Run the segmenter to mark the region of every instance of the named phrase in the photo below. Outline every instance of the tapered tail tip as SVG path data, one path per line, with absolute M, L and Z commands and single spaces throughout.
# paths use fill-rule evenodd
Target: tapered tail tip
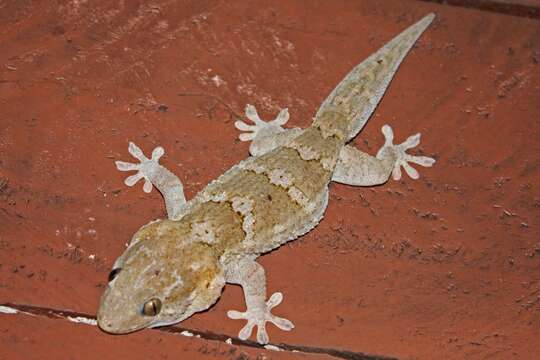
M 417 34 L 420 36 L 432 22 L 436 16 L 434 13 L 429 13 L 429 14 L 425 16 L 415 24 L 411 25 L 412 26 L 408 29 L 411 31 Z
M 429 14 L 425 16 L 422 20 L 423 21 L 427 23 L 428 26 L 433 20 L 434 20 L 436 16 L 435 13 L 429 13 Z

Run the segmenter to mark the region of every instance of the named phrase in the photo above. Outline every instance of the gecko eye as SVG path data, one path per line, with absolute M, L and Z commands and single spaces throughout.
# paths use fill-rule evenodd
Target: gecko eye
M 143 305 L 142 312 L 143 314 L 147 316 L 155 316 L 160 312 L 162 305 L 161 301 L 157 298 L 153 298 L 149 300 Z
M 122 269 L 120 268 L 115 268 L 109 273 L 108 278 L 108 282 L 110 282 L 115 279 L 118 274 L 119 274 Z

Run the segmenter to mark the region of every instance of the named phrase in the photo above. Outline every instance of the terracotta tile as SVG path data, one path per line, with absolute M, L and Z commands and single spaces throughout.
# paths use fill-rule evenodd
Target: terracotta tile
M 131 360 L 142 359 L 199 359 L 203 360 L 220 359 L 243 360 L 255 359 L 259 360 L 266 359 L 294 360 L 309 359 L 331 359 L 327 357 L 313 354 L 308 355 L 286 352 L 279 352 L 261 349 L 253 349 L 235 346 L 216 341 L 209 341 L 164 333 L 154 330 L 147 330 L 125 336 L 113 336 L 105 334 L 95 327 L 61 320 L 54 320 L 22 315 L 8 315 L 0 314 L 0 344 L 0 359 L 4 360 L 61 359 L 123 359 L 127 358 Z
M 247 154 L 247 144 L 236 141 L 235 114 L 241 114 L 246 103 L 255 104 L 266 119 L 274 116 L 282 106 L 291 110 L 291 126 L 307 126 L 322 100 L 352 67 L 430 10 L 439 15 L 401 67 L 374 116 L 354 142 L 360 149 L 375 154 L 382 142 L 380 127 L 389 122 L 400 140 L 421 131 L 423 141 L 415 153 L 435 156 L 438 161 L 432 169 L 420 169 L 421 181 L 406 179 L 368 190 L 332 184 L 330 205 L 322 224 L 306 236 L 260 259 L 267 271 L 269 291 L 283 291 L 284 300 L 275 313 L 291 318 L 297 326 L 291 334 L 269 328 L 272 341 L 337 348 L 409 358 L 526 358 L 540 346 L 537 336 L 540 246 L 535 229 L 539 227 L 539 169 L 540 39 L 537 21 L 479 11 L 412 1 L 260 2 L 127 2 L 122 6 L 110 2 L 10 3 L 0 16 L 0 178 L 0 300 L 94 313 L 110 267 L 139 226 L 166 214 L 157 193 L 143 194 L 141 187 L 126 188 L 113 160 L 130 160 L 126 144 L 132 139 L 148 153 L 159 144 L 167 150 L 162 162 L 183 179 L 188 198 Z M 228 285 L 217 306 L 182 323 L 187 327 L 235 336 L 243 324 L 225 318 L 226 310 L 243 308 L 241 289 Z M 108 338 L 100 334 L 98 340 L 88 334 L 88 341 L 137 344 L 142 335 Z M 18 336 L 42 320 L 25 320 Z M 146 341 L 152 346 L 164 335 L 151 333 Z M 53 322 L 49 332 L 68 326 Z
M 540 18 L 540 1 L 536 0 L 422 0 L 424 1 L 453 6 L 458 6 L 467 8 L 478 9 L 484 11 L 488 11 L 495 12 L 507 15 L 538 19 Z

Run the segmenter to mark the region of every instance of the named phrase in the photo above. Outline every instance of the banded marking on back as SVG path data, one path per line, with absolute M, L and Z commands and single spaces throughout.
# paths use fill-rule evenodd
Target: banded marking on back
M 312 126 L 304 131 L 301 135 L 296 138 L 289 144 L 285 147 L 291 148 L 296 150 L 301 158 L 306 161 L 310 161 L 314 160 L 318 161 L 325 171 L 332 173 L 339 157 L 339 154 L 344 143 L 343 139 L 334 134 L 325 137 L 324 131 L 317 126 Z
M 325 112 L 317 116 L 313 123 L 313 127 L 319 130 L 323 138 L 326 139 L 333 137 L 336 137 L 340 141 L 344 141 L 348 138 L 349 134 L 350 123 L 350 119 L 347 115 L 340 112 L 336 110 L 327 109 Z
M 213 246 L 221 253 L 225 250 L 244 240 L 246 236 L 243 226 L 245 220 L 243 215 L 235 211 L 230 201 L 229 202 L 221 193 L 220 195 L 197 204 L 192 211 L 185 215 L 180 221 L 189 224 L 190 228 L 190 236 L 193 240 Z
M 243 240 L 248 247 L 256 247 L 258 242 L 263 241 L 273 235 L 272 231 L 277 224 L 286 224 L 302 212 L 302 206 L 294 201 L 285 188 L 271 182 L 268 176 L 249 169 L 239 169 L 232 174 L 211 184 L 205 191 L 209 196 L 220 193 L 226 193 L 226 199 L 221 200 L 227 203 L 242 219 L 242 227 L 245 234 Z
M 208 185 L 200 196 L 201 201 L 213 201 L 219 203 L 227 203 L 240 216 L 244 235 L 244 243 L 249 247 L 273 241 L 278 233 L 282 234 L 278 238 L 288 238 L 295 233 L 297 225 L 310 218 L 323 199 L 343 142 L 338 136 L 332 135 L 325 138 L 318 127 L 310 127 L 288 145 L 280 147 L 259 157 L 249 159 L 240 163 L 215 181 Z
M 296 149 L 286 147 L 282 147 L 273 151 L 269 154 L 266 154 L 257 159 L 245 168 L 255 172 L 255 173 L 264 175 L 269 183 L 274 183 L 280 186 L 287 191 L 293 186 L 303 193 L 309 199 L 316 197 L 321 188 L 325 186 L 329 175 L 327 171 L 323 169 L 321 164 L 317 161 L 306 161 L 302 159 L 299 153 Z M 283 171 L 286 176 L 286 183 L 280 184 L 275 178 L 278 173 Z M 291 198 L 296 202 L 296 198 Z

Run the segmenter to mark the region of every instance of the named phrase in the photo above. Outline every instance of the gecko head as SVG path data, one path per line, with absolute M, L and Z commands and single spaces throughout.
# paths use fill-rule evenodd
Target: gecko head
M 186 234 L 187 229 L 181 221 L 161 220 L 151 223 L 141 228 L 135 235 L 131 244 L 115 263 L 110 274 L 107 288 L 102 296 L 97 316 L 99 327 L 106 332 L 118 334 L 133 332 L 140 329 L 174 324 L 187 318 L 196 312 L 205 310 L 217 301 L 225 283 L 224 276 L 213 248 L 204 243 L 191 241 Z

